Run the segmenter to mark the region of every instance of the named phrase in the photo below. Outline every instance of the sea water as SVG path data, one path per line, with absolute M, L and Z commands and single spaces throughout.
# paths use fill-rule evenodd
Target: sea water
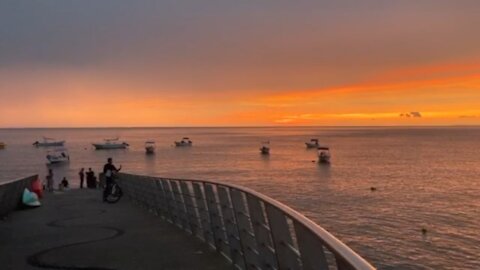
M 324 227 L 380 269 L 480 269 L 480 128 L 475 127 L 299 127 L 271 127 L 267 128 L 134 128 L 112 129 L 0 129 L 0 140 L 7 144 L 6 149 L 0 151 L 0 182 L 38 173 L 43 180 L 47 172 L 46 159 L 47 148 L 36 148 L 31 144 L 43 136 L 66 140 L 71 159 L 68 164 L 52 166 L 57 184 L 65 176 L 75 188 L 79 185 L 78 172 L 82 167 L 99 172 L 108 157 L 112 157 L 115 165 L 122 165 L 124 172 L 165 177 L 219 180 L 252 188 L 294 208 Z M 306 149 L 305 142 L 318 137 L 321 144 L 331 146 L 332 165 L 318 165 L 316 149 Z M 119 137 L 131 144 L 127 150 L 94 150 L 91 144 L 112 137 Z M 144 143 L 147 139 L 156 141 L 157 149 L 154 155 L 145 155 Z M 186 136 L 191 137 L 193 147 L 174 147 L 173 141 Z M 259 147 L 266 139 L 271 142 L 271 155 L 260 155 Z

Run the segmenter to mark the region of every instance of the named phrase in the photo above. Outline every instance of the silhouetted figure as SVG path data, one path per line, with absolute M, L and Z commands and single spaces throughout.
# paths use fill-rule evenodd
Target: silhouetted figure
M 58 186 L 59 191 L 63 191 L 65 189 L 69 187 L 69 183 L 67 179 L 65 178 L 67 177 L 64 177 Z
M 47 185 L 47 189 L 49 192 L 53 192 L 54 186 L 54 177 L 52 169 L 49 169 L 46 178 Z
M 90 167 L 86 173 L 86 177 L 87 185 L 88 188 L 92 188 L 93 189 L 97 187 L 96 179 L 94 171 L 93 172 L 91 168 Z
M 107 162 L 108 163 L 104 165 L 103 173 L 105 174 L 106 185 L 103 194 L 103 201 L 106 202 L 106 199 L 109 193 L 114 182 L 113 177 L 114 179 L 114 174 L 120 171 L 122 167 L 121 166 L 117 169 L 113 164 L 112 158 L 108 158 Z
M 80 188 L 83 189 L 85 175 L 84 171 L 84 167 L 83 169 L 82 167 L 79 173 L 80 181 Z

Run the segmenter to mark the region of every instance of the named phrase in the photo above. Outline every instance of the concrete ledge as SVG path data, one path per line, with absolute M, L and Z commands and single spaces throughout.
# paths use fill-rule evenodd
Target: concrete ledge
M 19 207 L 21 203 L 22 197 L 23 192 L 26 187 L 31 188 L 31 183 L 39 176 L 33 175 L 28 177 L 7 182 L 0 184 L 0 218 L 4 217 L 10 212 Z

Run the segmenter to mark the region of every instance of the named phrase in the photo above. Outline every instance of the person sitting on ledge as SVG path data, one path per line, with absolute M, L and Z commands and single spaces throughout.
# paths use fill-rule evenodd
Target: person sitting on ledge
M 67 179 L 65 178 L 67 177 L 64 177 L 61 182 L 59 186 L 59 190 L 63 191 L 64 189 L 69 188 L 69 183 Z

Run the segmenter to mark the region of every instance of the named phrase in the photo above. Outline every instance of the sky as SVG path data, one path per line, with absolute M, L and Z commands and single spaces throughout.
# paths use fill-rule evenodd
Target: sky
M 408 0 L 399 1 L 355 0 L 324 1 L 320 0 L 274 0 L 252 1 L 224 0 L 140 0 L 24 1 L 6 0 L 0 2 L 0 127 L 211 126 L 326 125 L 330 126 L 439 125 L 480 125 L 480 1 Z

